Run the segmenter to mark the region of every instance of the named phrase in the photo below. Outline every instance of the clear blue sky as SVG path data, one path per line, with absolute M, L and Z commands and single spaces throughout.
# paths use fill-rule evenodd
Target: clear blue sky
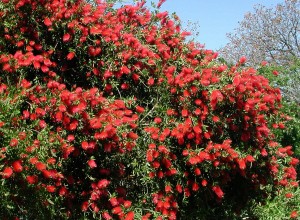
M 284 0 L 167 0 L 162 6 L 160 10 L 163 11 L 175 12 L 180 18 L 183 23 L 189 21 L 198 23 L 199 36 L 196 40 L 202 44 L 205 44 L 206 49 L 211 49 L 216 50 L 223 46 L 227 43 L 226 33 L 231 32 L 238 26 L 238 22 L 242 20 L 245 13 L 252 11 L 254 5 L 259 4 L 263 5 L 267 7 L 273 7 L 280 3 L 284 2 Z M 156 4 L 159 0 L 153 0 Z M 146 1 L 150 3 L 150 0 Z

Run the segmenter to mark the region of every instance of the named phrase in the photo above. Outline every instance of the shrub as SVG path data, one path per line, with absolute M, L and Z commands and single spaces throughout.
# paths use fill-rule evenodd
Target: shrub
M 263 201 L 281 188 L 297 186 L 295 166 L 299 161 L 292 156 L 291 146 L 281 146 L 275 139 L 274 130 L 283 129 L 289 118 L 281 113 L 281 97 L 279 89 L 270 86 L 267 79 L 257 73 L 256 69 L 243 67 L 244 59 L 230 68 L 215 61 L 217 54 L 184 39 L 189 33 L 180 31 L 180 22 L 176 16 L 171 17 L 167 12 L 151 11 L 142 2 L 115 9 L 112 5 L 99 1 L 94 4 L 81 0 L 3 0 L 0 4 L 0 84 L 1 194 L 0 214 L 2 219 L 14 217 L 48 219 L 97 219 L 208 219 L 212 214 L 216 218 L 240 217 L 251 201 Z

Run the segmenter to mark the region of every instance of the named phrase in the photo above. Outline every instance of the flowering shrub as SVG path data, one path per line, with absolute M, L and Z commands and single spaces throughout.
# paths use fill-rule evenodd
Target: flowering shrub
M 262 201 L 278 189 L 297 186 L 295 166 L 299 161 L 292 156 L 291 146 L 279 146 L 273 133 L 275 129 L 283 129 L 289 118 L 280 112 L 280 90 L 270 86 L 267 79 L 256 73 L 256 69 L 243 67 L 244 57 L 231 69 L 216 62 L 217 54 L 185 39 L 189 33 L 181 31 L 179 19 L 164 12 L 152 12 L 141 2 L 116 9 L 110 4 L 98 1 L 93 4 L 83 0 L 1 0 L 0 7 L 0 82 L 1 195 L 0 214 L 2 219 L 16 217 L 39 218 L 64 218 L 78 219 L 82 218 L 121 219 L 171 219 L 210 215 L 209 210 L 228 210 L 237 216 L 252 199 Z

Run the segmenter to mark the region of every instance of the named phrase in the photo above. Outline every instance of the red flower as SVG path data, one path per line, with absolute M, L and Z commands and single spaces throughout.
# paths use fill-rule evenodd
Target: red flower
M 138 136 L 137 134 L 133 132 L 129 132 L 128 135 L 129 138 L 135 140 L 139 137 Z
M 125 220 L 133 220 L 134 218 L 134 213 L 135 212 L 132 211 L 128 212 L 125 218 Z
M 287 198 L 292 198 L 293 196 L 293 194 L 291 193 L 286 193 L 285 196 Z
M 83 141 L 81 145 L 82 145 L 82 149 L 87 150 L 89 147 L 89 143 L 87 141 Z
M 131 201 L 127 200 L 126 200 L 123 205 L 126 209 L 127 208 L 131 207 Z
M 242 56 L 239 61 L 240 64 L 244 64 L 246 62 L 247 58 L 244 56 Z
M 52 24 L 51 20 L 47 17 L 44 19 L 44 24 L 47 26 L 51 26 Z
M 69 54 L 68 52 L 67 59 L 68 60 L 72 60 L 74 58 L 75 54 L 74 52 L 70 52 Z
M 292 210 L 290 217 L 293 218 L 297 218 L 298 216 L 298 214 L 296 210 L 294 210 L 293 212 Z
M 198 191 L 199 190 L 199 186 L 195 181 L 192 185 L 192 190 L 194 191 Z
M 63 35 L 63 42 L 67 42 L 71 39 L 71 35 L 68 33 L 67 33 Z
M 52 185 L 47 185 L 46 188 L 47 191 L 51 193 L 54 193 L 56 191 L 56 187 Z
M 37 169 L 37 170 L 41 171 L 46 169 L 46 165 L 45 164 L 41 162 L 37 162 L 35 165 Z
M 182 112 L 181 112 L 183 117 L 187 117 L 188 115 L 188 110 L 184 109 L 183 108 Z
M 218 186 L 213 186 L 212 189 L 214 191 L 218 198 L 222 198 L 224 195 L 224 194 L 220 187 Z
M 161 6 L 166 0 L 160 0 L 157 5 L 157 8 L 160 8 Z
M 109 220 L 112 219 L 111 215 L 108 214 L 110 213 L 105 212 L 103 214 L 102 212 L 102 216 L 105 220 Z
M 89 160 L 88 163 L 89 167 L 92 168 L 92 169 L 97 167 L 97 165 L 95 161 L 96 160 Z
M 119 205 L 119 204 L 118 200 L 114 197 L 109 200 L 110 203 L 113 207 Z
M 13 169 L 11 167 L 7 167 L 3 170 L 2 174 L 3 178 L 7 179 L 11 177 L 13 173 Z
M 10 142 L 10 146 L 12 147 L 16 147 L 18 144 L 18 140 L 15 138 L 13 138 Z
M 26 179 L 29 184 L 34 184 L 38 182 L 38 177 L 34 175 L 32 176 L 27 176 Z
M 122 213 L 122 208 L 119 206 L 115 207 L 112 209 L 112 213 L 114 214 L 117 214 L 118 215 Z
M 106 179 L 101 179 L 103 180 L 99 180 L 99 182 L 97 184 L 98 188 L 103 189 L 101 188 L 106 188 L 109 184 L 111 182 Z
M 137 105 L 136 110 L 138 113 L 143 113 L 145 110 L 143 107 L 139 106 L 138 107 Z
M 155 119 L 154 117 L 154 121 L 156 124 L 160 124 L 162 121 L 162 119 L 158 117 L 156 117 Z
M 84 201 L 81 206 L 81 210 L 84 212 L 88 210 L 89 205 L 88 201 Z
M 238 162 L 239 168 L 243 170 L 246 168 L 246 164 L 244 159 L 239 159 Z
M 23 168 L 21 162 L 22 161 L 16 160 L 18 161 L 14 161 L 12 164 L 12 165 L 14 172 L 22 172 Z

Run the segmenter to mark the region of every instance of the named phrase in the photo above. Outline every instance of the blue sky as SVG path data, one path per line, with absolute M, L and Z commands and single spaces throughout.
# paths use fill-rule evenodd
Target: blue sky
M 284 0 L 168 0 L 161 6 L 161 11 L 169 11 L 170 13 L 175 12 L 180 17 L 181 21 L 185 23 L 188 21 L 190 21 L 198 24 L 199 37 L 196 40 L 202 44 L 205 44 L 206 49 L 211 49 L 216 50 L 223 46 L 227 43 L 226 33 L 231 32 L 238 26 L 238 22 L 243 19 L 245 13 L 252 11 L 254 5 L 259 4 L 263 5 L 267 7 L 273 7 L 280 3 L 284 2 Z

